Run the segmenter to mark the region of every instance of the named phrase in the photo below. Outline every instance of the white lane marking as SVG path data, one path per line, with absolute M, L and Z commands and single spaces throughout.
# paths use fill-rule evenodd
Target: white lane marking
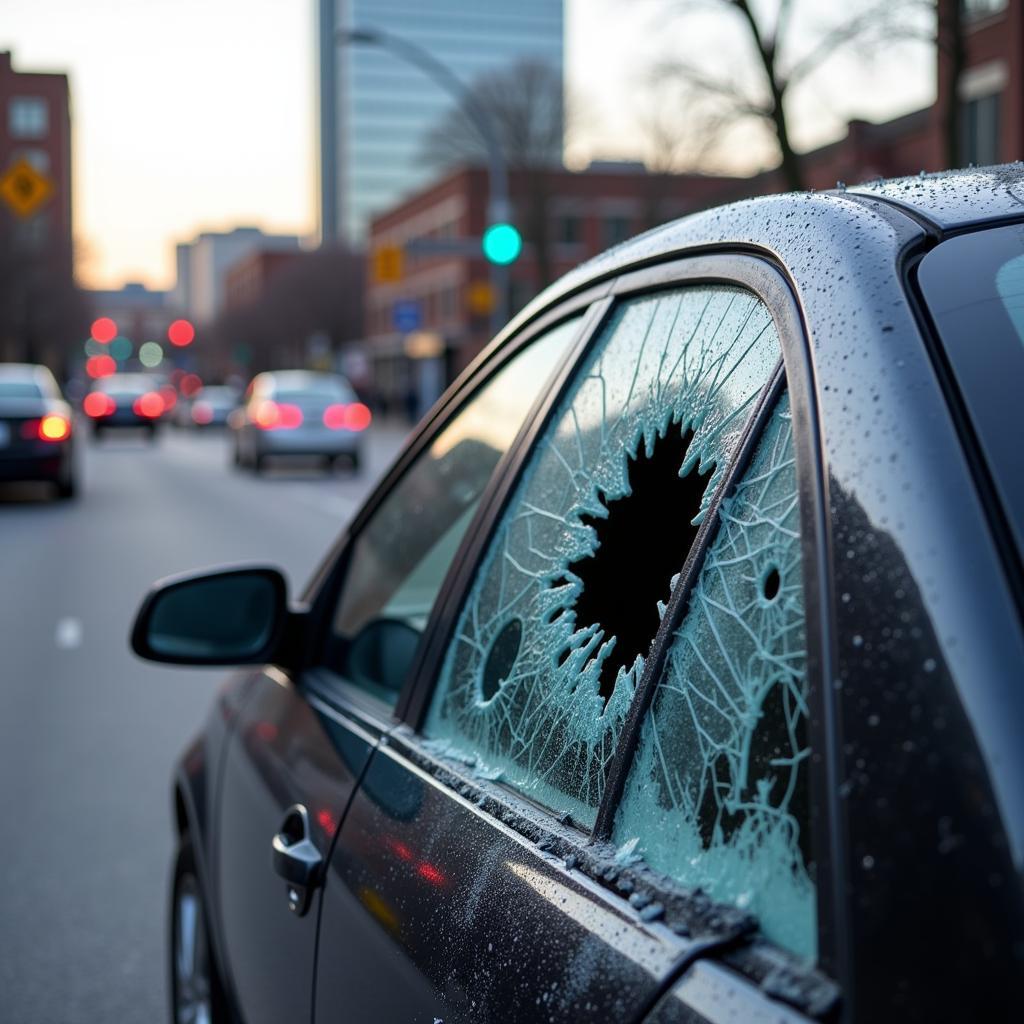
M 83 630 L 81 621 L 77 618 L 67 617 L 58 621 L 55 632 L 55 643 L 58 648 L 71 649 L 79 647 L 82 641 Z

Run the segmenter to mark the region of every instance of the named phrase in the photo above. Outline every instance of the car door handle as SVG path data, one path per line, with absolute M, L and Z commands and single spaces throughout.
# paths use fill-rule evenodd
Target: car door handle
M 274 870 L 287 882 L 287 897 L 289 909 L 298 916 L 303 916 L 308 910 L 312 891 L 321 883 L 323 868 L 323 857 L 310 837 L 309 816 L 306 807 L 301 804 L 294 804 L 287 810 L 279 832 L 272 839 L 272 857 Z

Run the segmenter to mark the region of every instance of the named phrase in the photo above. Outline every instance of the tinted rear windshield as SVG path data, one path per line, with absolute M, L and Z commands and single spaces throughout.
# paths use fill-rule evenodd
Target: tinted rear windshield
M 1024 555 L 1024 475 L 1020 448 L 1024 439 L 1024 224 L 979 231 L 946 240 L 925 256 L 918 269 L 918 281 L 935 325 L 1019 551 Z
M 42 389 L 35 383 L 28 381 L 6 380 L 0 379 L 0 398 L 38 398 L 43 397 Z
M 275 391 L 274 398 L 279 401 L 286 402 L 319 401 L 349 401 L 352 397 L 351 393 L 341 382 L 316 383 L 306 387 L 285 387 Z

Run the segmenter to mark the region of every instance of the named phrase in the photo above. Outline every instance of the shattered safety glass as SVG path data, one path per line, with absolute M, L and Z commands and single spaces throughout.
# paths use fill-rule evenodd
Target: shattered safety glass
M 619 735 L 672 587 L 759 394 L 781 357 L 778 337 L 768 310 L 754 295 L 737 287 L 700 285 L 624 301 L 611 314 L 540 437 L 500 521 L 459 616 L 424 729 L 438 750 L 471 762 L 483 777 L 502 780 L 523 794 L 584 826 L 593 825 Z
M 810 873 L 807 712 L 804 611 L 797 486 L 788 398 L 783 395 L 739 485 L 719 509 L 720 524 L 670 648 L 648 712 L 613 830 L 613 840 L 688 886 L 754 913 L 765 935 L 809 960 L 814 958 L 816 938 L 815 889 Z

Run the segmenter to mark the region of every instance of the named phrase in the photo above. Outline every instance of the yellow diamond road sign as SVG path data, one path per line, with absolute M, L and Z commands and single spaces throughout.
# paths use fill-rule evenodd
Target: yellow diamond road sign
M 22 217 L 32 216 L 37 210 L 52 194 L 54 187 L 53 181 L 37 170 L 23 158 L 14 163 L 0 179 L 0 196 L 16 214 Z

